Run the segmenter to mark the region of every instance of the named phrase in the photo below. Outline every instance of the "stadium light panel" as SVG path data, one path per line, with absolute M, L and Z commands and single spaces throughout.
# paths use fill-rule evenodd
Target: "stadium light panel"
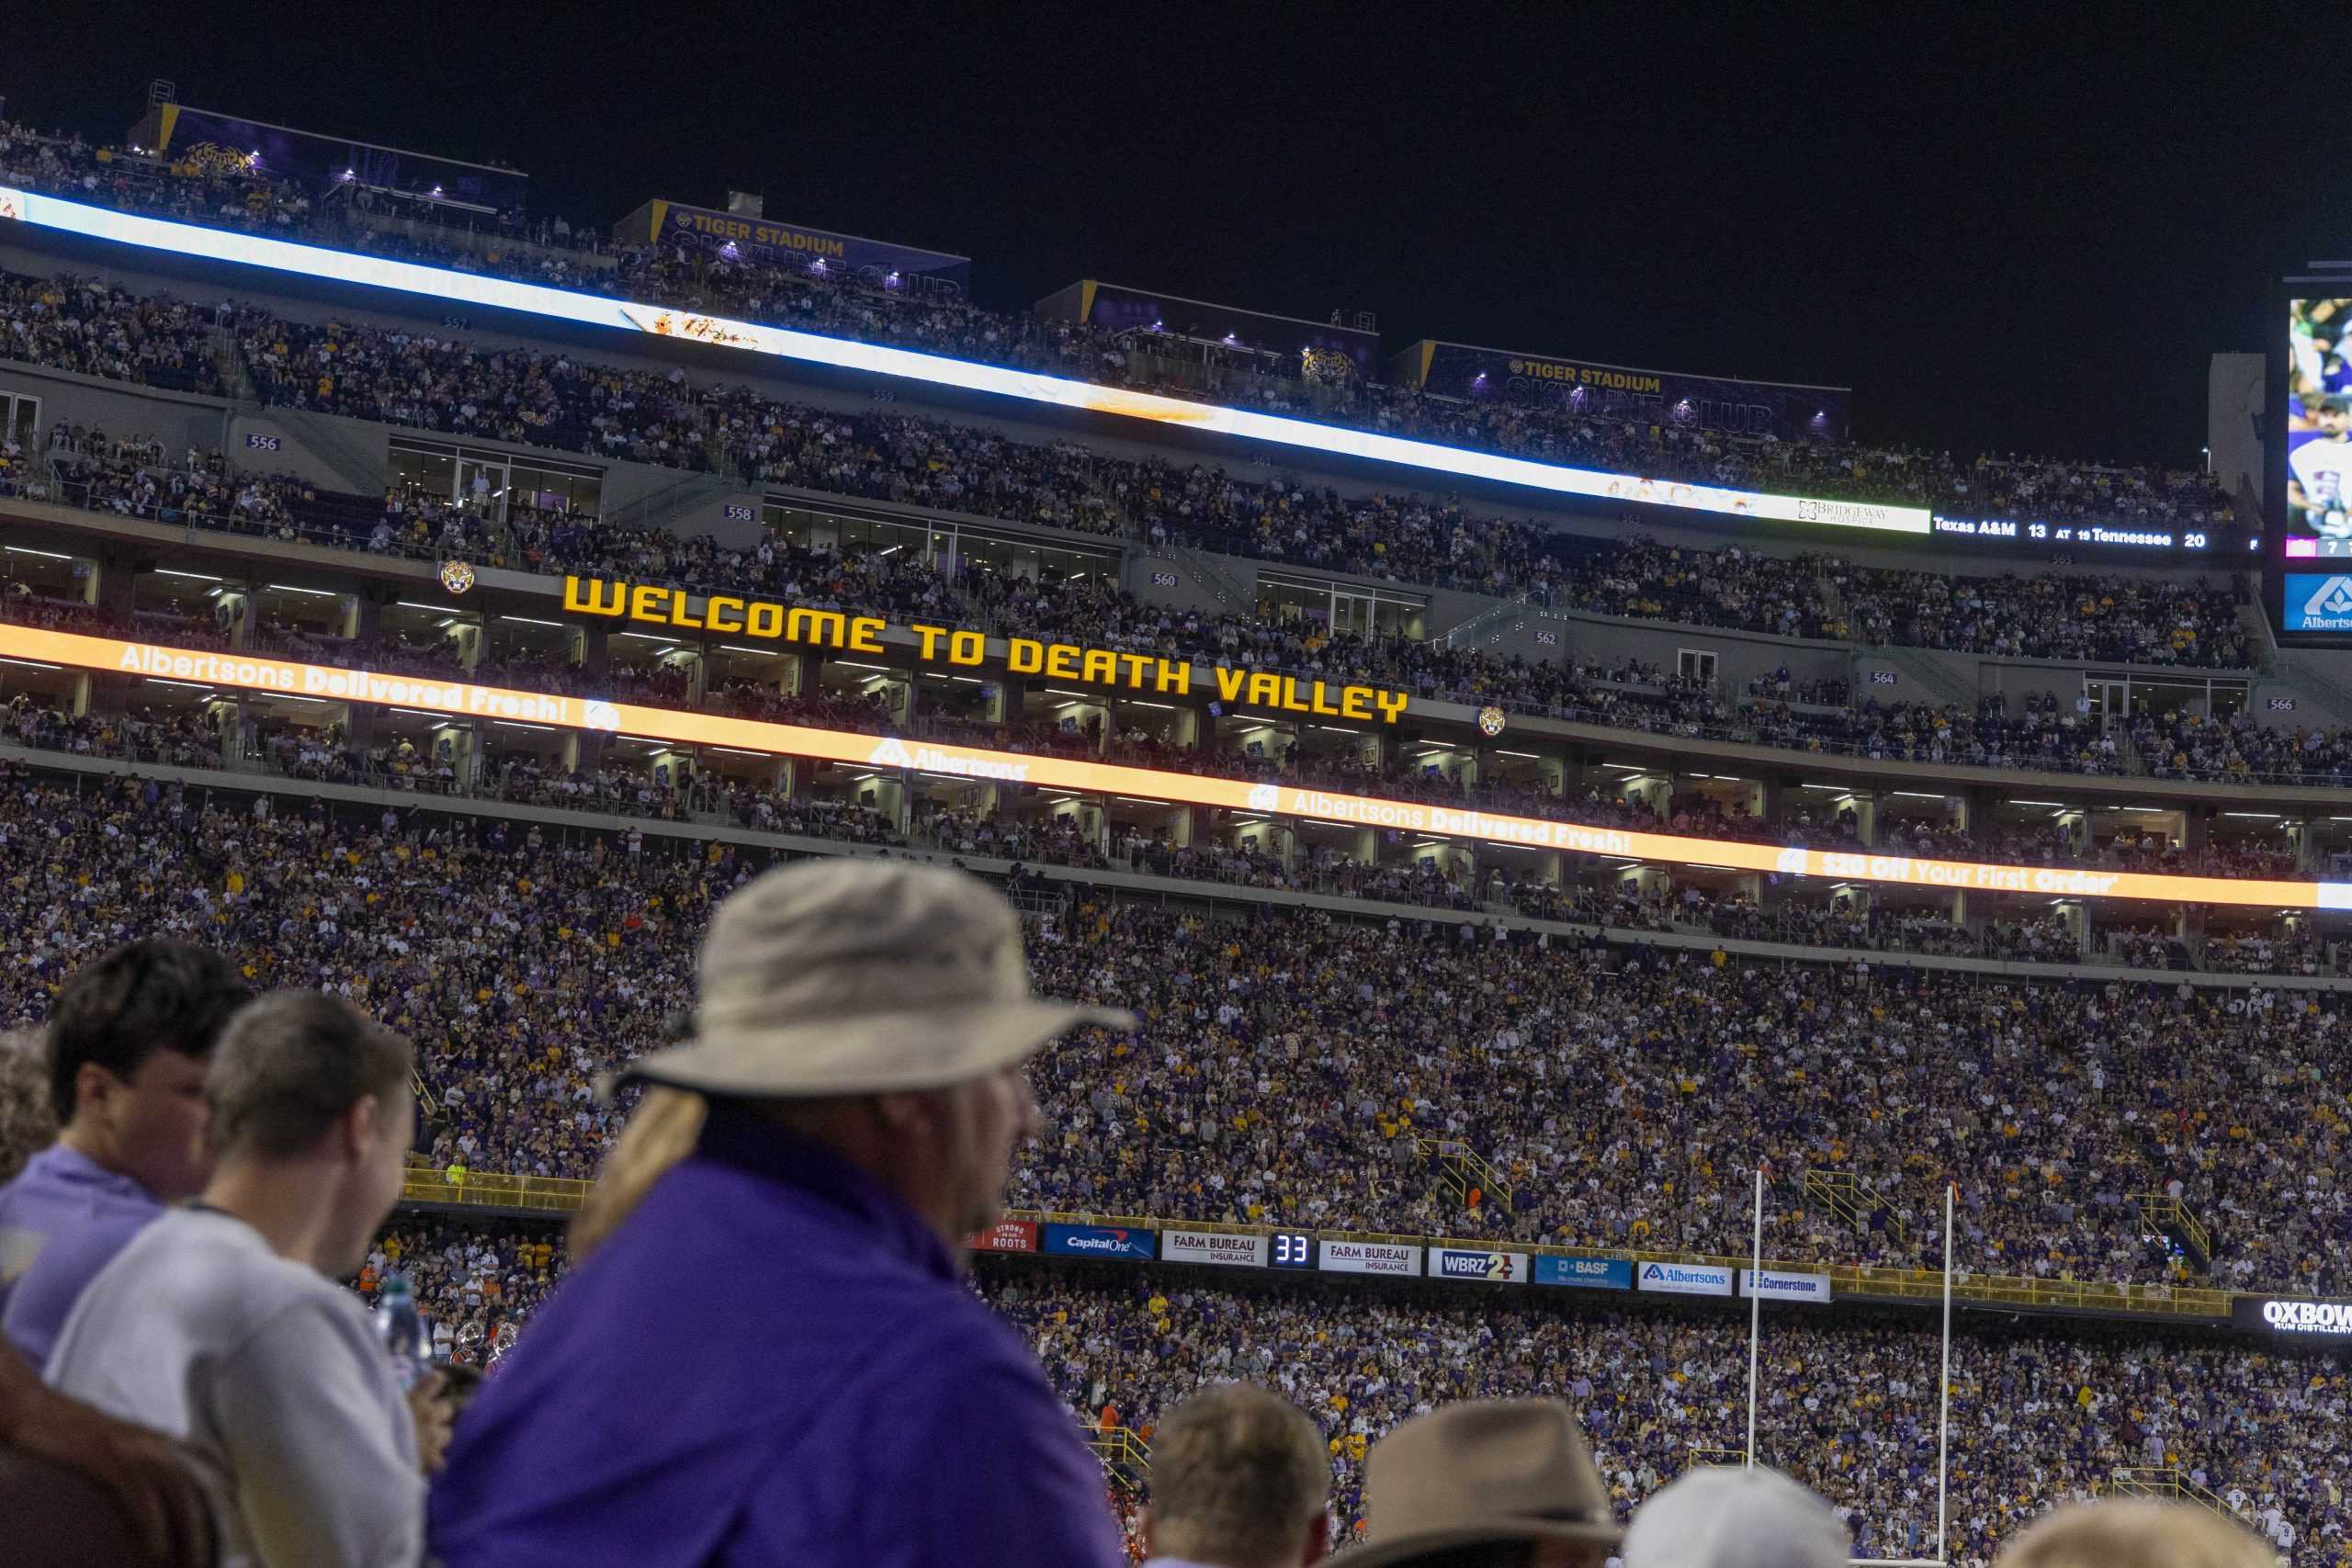
M 310 664 L 244 652 L 200 651 L 0 623 L 0 657 L 130 674 L 209 691 L 211 683 L 243 691 L 417 708 L 522 729 L 627 733 L 682 745 L 720 745 L 865 769 L 861 781 L 888 769 L 1099 794 L 1149 806 L 1193 805 L 1280 814 L 1345 829 L 1366 828 L 1625 861 L 1849 880 L 1930 890 L 2060 895 L 2218 905 L 2352 910 L 2352 883 L 2218 877 L 1950 861 L 1725 840 L 1480 811 L 1472 807 L 1395 799 L 1058 757 L 1011 752 L 476 684 L 453 679 L 387 674 L 363 667 Z
M 1256 412 L 1116 389 L 1036 373 L 563 289 L 133 214 L 0 185 L 0 220 L 150 250 L 684 341 L 1095 412 L 1566 495 L 1757 520 L 1926 536 L 1933 532 L 1933 513 L 1923 508 L 1764 493 L 1569 467 Z

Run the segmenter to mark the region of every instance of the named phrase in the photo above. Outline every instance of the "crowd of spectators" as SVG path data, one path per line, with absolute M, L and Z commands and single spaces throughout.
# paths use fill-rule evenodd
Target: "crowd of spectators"
M 372 1306 L 387 1277 L 396 1272 L 405 1280 L 432 1336 L 435 1359 L 457 1366 L 489 1371 L 512 1345 L 522 1324 L 559 1281 L 566 1259 L 561 1241 L 550 1226 L 531 1224 L 499 1230 L 409 1215 L 377 1238 L 353 1285 Z
M 1958 1180 L 1968 1271 L 2177 1284 L 2183 1261 L 2148 1240 L 2136 1193 L 2178 1198 L 2214 1224 L 2214 1282 L 2338 1294 L 2352 1259 L 2352 1198 L 2340 1180 L 2352 1111 L 2322 1066 L 2343 1047 L 2343 1014 L 2316 994 L 2009 982 L 1861 963 L 1805 968 L 1594 942 L 1580 950 L 1471 920 L 1350 922 L 1316 910 L 1221 917 L 1079 894 L 1027 923 L 1038 988 L 1141 1013 L 1135 1038 L 1078 1032 L 1034 1064 L 1046 1132 L 1017 1153 L 1011 1198 L 1024 1206 L 1723 1254 L 1745 1237 L 1748 1171 L 1775 1171 L 1770 1249 L 1792 1259 L 1928 1262 L 1936 1195 Z M 228 951 L 254 988 L 318 987 L 366 1008 L 419 1042 L 424 1158 L 459 1170 L 590 1175 L 630 1106 L 594 1092 L 602 1074 L 675 1032 L 709 908 L 773 856 L 724 843 L 527 828 L 459 814 L 288 812 L 134 777 L 60 782 L 0 761 L 0 1023 L 35 1021 L 64 975 L 130 933 L 189 936 Z M 6 352 L 96 375 L 218 394 L 231 375 L 214 337 L 233 332 L 267 395 L 288 404 L 761 477 L 815 472 L 938 504 L 1017 505 L 1061 525 L 1255 543 L 1254 553 L 1469 581 L 1590 609 L 1990 654 L 2243 667 L 2251 653 L 2229 593 L 2109 578 L 1957 579 L 1635 544 L 1599 565 L 1446 506 L 1243 488 L 1196 468 L 1145 496 L 1080 448 L 985 450 L 935 426 L 878 441 L 567 360 L 134 299 L 96 285 L 0 278 Z M 1323 1428 L 1345 1532 L 1360 1531 L 1366 1450 L 1400 1419 L 1464 1397 L 1542 1393 L 1576 1402 L 1621 1517 L 1703 1451 L 1740 1446 L 1741 1336 L 1704 1308 L 1566 1311 L 1528 1298 L 1298 1281 L 1243 1292 L 1156 1270 L 1080 1272 L 989 1265 L 978 1288 L 1029 1340 L 1079 1420 L 1140 1432 L 1202 1384 L 1239 1376 L 1283 1390 Z M 2344 1554 L 2343 1388 L 2325 1362 L 2188 1338 L 2015 1324 L 1969 1326 L 1955 1349 L 1952 1562 L 1981 1562 L 2041 1507 L 2100 1490 L 2118 1464 L 2176 1466 L 2288 1550 Z M 1349 379 L 1290 390 L 1238 377 L 1213 391 L 1411 434 L 1699 479 L 2054 516 L 2205 523 L 2223 503 L 2203 479 L 2072 464 L 1746 442 L 1548 406 L 1450 404 Z M 1471 911 L 1496 900 L 1623 926 L 1946 941 L 1930 918 L 1716 899 L 1695 886 L 1552 887 L 1430 861 L 1373 866 L 1317 851 L 1287 868 L 1258 848 L 1084 838 L 1070 821 L 928 810 L 910 830 L 919 845 L 1069 866 L 1152 869 Z M 1758 1445 L 1835 1502 L 1860 1555 L 1922 1557 L 1933 1542 L 1934 1337 L 1919 1330 L 1792 1323 L 1775 1334 Z M 345 243 L 752 312 L 833 332 L 1125 379 L 1132 344 L 941 302 L 647 248 L 605 269 L 354 226 Z M 550 1232 L 414 1221 L 380 1236 L 356 1284 L 413 1281 L 447 1361 L 493 1366 L 562 1272 Z M 93 509 L 297 537 L 314 493 L 199 455 L 68 430 L 50 446 L 54 481 Z M 316 236 L 334 202 L 269 176 L 130 163 L 0 125 L 0 173 L 180 218 Z M 775 830 L 896 844 L 880 814 L 707 774 L 560 770 L 524 754 L 487 759 L 475 782 L 501 796 L 658 817 L 723 812 Z M 2112 769 L 2113 737 L 2032 702 L 2016 732 L 2004 712 L 1804 712 L 1847 696 L 1781 676 L 1758 692 L 1792 735 L 1847 721 L 1870 747 Z M 928 609 L 964 594 L 1010 626 L 1092 618 L 1100 602 L 789 548 L 758 559 L 801 596 Z M 14 742 L 177 766 L 219 767 L 221 736 L 193 709 L 74 715 L 20 691 L 0 711 Z M 2166 716 L 2131 738 L 2183 776 L 2335 775 L 2337 739 Z M 2117 840 L 2085 852 L 2054 833 L 1957 835 L 1910 824 L 1898 850 L 2279 875 L 2282 852 Z M 447 760 L 285 726 L 248 726 L 242 745 L 292 777 L 456 784 Z M 393 497 L 379 532 L 458 550 L 603 547 L 594 520 L 524 514 L 502 523 Z M 1341 669 L 1384 647 L 1233 618 L 1183 628 L 1238 659 Z M 1194 765 L 1444 795 L 1464 787 L 1442 773 L 1207 750 Z M 1757 821 L 1702 796 L 1667 804 L 1674 830 L 1832 846 L 1860 842 L 1852 818 Z M 1694 726 L 1714 697 L 1653 671 L 1566 667 L 1629 707 Z M 2207 941 L 2211 968 L 2313 973 L 2318 945 L 2305 926 Z M 2073 957 L 2073 932 L 2048 915 L 1956 933 L 1994 957 Z M 1162 751 L 1159 739 L 940 719 L 943 733 L 1005 733 L 1035 746 Z M 1473 1146 L 1502 1179 L 1464 1200 L 1430 1180 L 1430 1139 Z M 847 722 L 890 722 L 855 698 L 786 699 L 744 684 L 714 705 L 760 714 L 821 703 Z M 1399 641 L 1385 656 L 1477 690 L 1491 669 Z M 622 667 L 599 677 L 639 701 L 684 700 L 675 669 Z M 1816 1204 L 1803 1181 L 1810 1170 L 1860 1178 L 1868 1213 Z M 12 617 L 80 626 L 94 613 L 11 591 Z M 1556 809 L 1555 796 L 1492 783 L 1482 798 L 1511 810 Z M 1598 795 L 1566 808 L 1650 825 L 1649 810 Z M 390 666 L 443 667 L 446 648 L 386 649 Z M 571 674 L 519 656 L 492 669 L 517 682 Z M 1174 634 L 1128 600 L 1130 645 Z M 259 646 L 309 651 L 300 628 L 263 627 Z
M 2172 1184 L 2213 1227 L 2220 1282 L 2325 1293 L 2345 1287 L 2352 1205 L 2335 1177 L 2351 1125 L 2320 1064 L 2340 1046 L 2340 1016 L 2325 996 L 2010 982 L 1872 964 L 1802 969 L 1695 953 L 1540 942 L 1475 919 L 1350 923 L 1311 909 L 1232 920 L 1087 896 L 1034 919 L 1029 947 L 1040 990 L 1132 1007 L 1148 1023 L 1133 1042 L 1074 1036 L 1034 1068 L 1050 1134 L 1017 1160 L 1013 1196 L 1030 1207 L 1725 1253 L 1743 1243 L 1748 1170 L 1768 1156 L 1781 1184 L 1769 1243 L 1788 1257 L 1916 1262 L 1946 1176 L 1962 1180 L 1965 1261 L 1981 1271 L 2163 1281 L 2171 1263 L 2148 1252 L 2130 1196 Z M 437 813 L 337 816 L 322 803 L 274 810 L 138 778 L 58 784 L 18 768 L 8 775 L 0 839 L 6 880 L 0 1021 L 39 1012 L 42 988 L 133 920 L 225 945 L 262 985 L 323 986 L 420 1028 L 434 1160 L 532 1176 L 589 1174 L 624 1108 L 595 1101 L 594 1077 L 655 1042 L 690 992 L 691 955 L 709 905 L 773 852 L 702 840 L 558 829 Z M 1510 1190 L 1466 1211 L 1432 1195 L 1416 1139 L 1463 1138 L 1510 1176 Z M 1798 1195 L 1804 1170 L 1849 1171 L 1883 1194 L 1884 1224 L 1861 1233 Z
M 2244 669 L 2253 654 L 2228 589 L 2106 575 L 1969 577 L 1853 566 L 1837 558 L 1591 540 L 1409 494 L 1351 496 L 1280 479 L 1247 485 L 1216 468 L 1102 456 L 1069 442 L 1031 446 L 988 431 L 878 411 L 854 415 L 786 404 L 749 390 L 693 384 L 681 370 L 627 369 L 530 349 L 480 350 L 435 331 L 298 322 L 223 304 L 212 316 L 236 338 L 260 396 L 275 403 L 700 470 L 740 472 L 749 482 L 787 484 L 1159 541 L 1187 539 L 1270 559 L 1418 581 L 1437 580 L 1592 613 L 1684 621 L 1792 636 L 1887 642 L 1987 654 Z M 76 300 L 89 334 L 121 341 L 158 315 L 178 321 L 199 348 L 215 327 L 187 306 L 140 301 L 90 280 L 8 278 L 0 305 L 28 357 L 58 363 L 38 299 Z M 145 379 L 136 358 L 102 373 Z
M 1375 1293 L 1352 1281 L 1301 1282 L 1244 1292 L 1183 1271 L 1050 1269 L 996 1260 L 981 1270 L 982 1292 L 1031 1341 L 1066 1403 L 1091 1426 L 1108 1420 L 1143 1435 L 1201 1385 L 1238 1378 L 1276 1390 L 1317 1419 L 1328 1442 L 1342 1537 L 1360 1531 L 1365 1451 L 1396 1423 L 1457 1399 L 1534 1394 L 1568 1399 L 1579 1411 L 1620 1517 L 1694 1462 L 1738 1462 L 1747 1441 L 1746 1317 L 1667 1307 L 1622 1312 L 1442 1284 Z M 1979 1565 L 2053 1500 L 2105 1494 L 2118 1467 L 2173 1468 L 2301 1562 L 2336 1562 L 2352 1524 L 2340 1480 L 2344 1393 L 2331 1361 L 2138 1328 L 2061 1327 L 2032 1320 L 1962 1327 L 1951 1343 L 1949 1561 Z M 1930 1558 L 1936 1550 L 1939 1338 L 1930 1328 L 1773 1321 L 1763 1340 L 1755 1436 L 1758 1462 L 1787 1470 L 1824 1495 L 1852 1531 L 1854 1558 Z
M 616 267 L 591 266 L 571 251 L 590 231 L 542 220 L 528 245 L 490 246 L 410 222 L 400 234 L 354 220 L 376 197 L 335 184 L 311 193 L 256 168 L 175 165 L 0 123 L 0 175 L 95 201 L 207 223 L 300 234 L 312 242 L 616 295 L 625 298 L 1147 389 L 1247 405 L 1413 437 L 1644 476 L 1664 495 L 1678 481 L 1926 505 L 1968 516 L 2219 529 L 2230 519 L 2229 501 L 2209 474 L 2012 455 L 1962 457 L 1929 450 L 1732 436 L 1649 414 L 1601 410 L 1577 395 L 1463 401 L 1346 376 L 1306 379 L 1302 362 L 1251 356 L 1265 374 L 1182 373 L 1148 334 L 981 309 L 958 297 L 812 257 L 773 258 L 736 246 L 708 248 L 681 241 L 616 247 Z M 510 213 L 498 220 L 503 239 L 531 225 Z
M 1125 1428 L 1148 1449 L 1164 1416 L 1202 1386 L 1239 1379 L 1274 1389 L 1314 1417 L 1325 1438 L 1342 1540 L 1361 1535 L 1366 1450 L 1398 1422 L 1462 1398 L 1548 1396 L 1577 1405 L 1620 1518 L 1692 1462 L 1746 1449 L 1745 1320 L 1668 1303 L 1628 1312 L 1535 1295 L 1437 1285 L 1376 1290 L 1357 1281 L 1291 1281 L 1271 1290 L 1234 1291 L 1194 1271 L 1062 1268 L 985 1258 L 975 1282 L 986 1300 L 1029 1340 L 1073 1417 L 1090 1428 Z M 1951 1561 L 1980 1564 L 2050 1500 L 2103 1494 L 2118 1467 L 2174 1468 L 2282 1549 L 2337 1550 L 2351 1524 L 2336 1478 L 2342 1393 L 2324 1361 L 2149 1330 L 2032 1321 L 1963 1324 L 1951 1347 Z M 1788 1470 L 1825 1495 L 1852 1532 L 1855 1557 L 1922 1558 L 1935 1548 L 1938 1337 L 1930 1328 L 1778 1321 L 1764 1344 L 1757 1430 L 1759 1461 Z M 405 1275 L 447 1359 L 492 1369 L 565 1266 L 554 1226 L 403 1217 L 377 1242 L 356 1287 L 369 1296 L 388 1269 Z
M 247 715 L 236 738 L 243 762 L 289 778 L 530 803 L 651 822 L 725 822 L 756 830 L 1097 870 L 1104 868 L 1464 911 L 1763 942 L 2057 963 L 2078 957 L 2077 942 L 2045 917 L 1956 927 L 1941 917 L 1889 908 L 1861 914 L 1842 896 L 1723 894 L 1696 873 L 1668 871 L 1643 883 L 1548 882 L 1506 857 L 1385 855 L 1369 861 L 1301 840 L 1285 862 L 1269 840 L 1176 842 L 1167 828 L 1114 821 L 1082 832 L 1077 817 L 1015 795 L 989 813 L 916 792 L 902 822 L 871 805 L 786 789 L 773 769 L 722 771 L 612 755 L 569 769 L 542 750 L 489 749 L 462 774 L 452 747 L 391 732 L 356 742 L 338 722 L 306 724 Z M 1404 758 L 1375 766 L 1351 751 L 1185 750 L 1045 716 L 997 721 L 892 708 L 876 693 L 791 694 L 741 679 L 710 689 L 705 707 L 763 719 L 929 738 L 1021 753 L 1090 758 L 1441 802 L 1588 825 L 1831 850 L 1862 848 L 1853 810 L 1816 818 L 1800 802 L 1773 820 L 1701 795 L 1650 801 L 1589 788 L 1564 795 L 1499 778 L 1470 785 L 1460 768 Z M 2027 829 L 1989 822 L 1972 833 L 1915 818 L 1888 817 L 1871 850 L 1916 858 L 2261 877 L 2294 875 L 2294 856 L 2255 841 L 2186 849 L 2133 830 L 2099 842 L 2053 826 Z M 9 739 L 37 748 L 204 768 L 222 765 L 220 730 L 196 708 L 142 709 L 129 718 L 68 715 L 61 702 L 21 691 L 9 701 Z M 2222 949 L 2233 972 L 2317 974 L 2326 957 L 2317 947 L 2246 943 Z M 616 664 L 597 685 L 637 700 L 684 703 L 684 677 L 675 666 Z M 477 669 L 481 678 L 528 688 L 580 691 L 580 673 L 537 655 L 521 654 Z M 87 605 L 0 595 L 0 617 L 113 631 L 124 629 Z M 452 643 L 406 649 L 371 662 L 415 674 L 453 673 L 461 667 Z M 345 656 L 296 630 L 264 628 L 254 644 L 305 660 Z

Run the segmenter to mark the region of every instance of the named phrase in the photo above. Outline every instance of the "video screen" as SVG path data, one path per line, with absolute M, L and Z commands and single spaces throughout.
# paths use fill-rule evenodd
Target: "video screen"
M 2311 299 L 2291 300 L 2287 381 L 2285 555 L 2289 559 L 2352 558 L 2352 299 Z

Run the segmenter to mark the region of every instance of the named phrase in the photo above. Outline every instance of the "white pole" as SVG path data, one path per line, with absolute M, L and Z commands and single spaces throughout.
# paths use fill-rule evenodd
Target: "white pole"
M 1765 1167 L 1759 1163 L 1755 1178 L 1753 1248 L 1748 1283 L 1751 1306 L 1750 1360 L 1748 1385 L 1746 1466 L 1752 1469 L 1756 1462 L 1756 1426 L 1759 1354 L 1760 1301 L 1755 1291 L 1755 1276 L 1760 1269 Z
M 1956 1183 L 1948 1181 L 1944 1219 L 1944 1258 L 1941 1371 L 1939 1380 L 1939 1496 L 1937 1562 L 1949 1562 L 1947 1541 L 1948 1506 L 1949 1397 L 1951 1352 L 1954 1207 Z

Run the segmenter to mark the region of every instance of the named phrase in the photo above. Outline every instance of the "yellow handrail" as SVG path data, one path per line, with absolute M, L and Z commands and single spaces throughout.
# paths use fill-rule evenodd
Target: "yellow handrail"
M 530 1177 L 466 1171 L 460 1180 L 453 1181 L 443 1172 L 413 1168 L 402 1182 L 402 1202 L 507 1209 L 533 1213 L 567 1214 L 580 1211 L 593 1182 L 577 1179 Z
M 1135 1491 L 1148 1483 L 1150 1469 L 1149 1450 L 1136 1432 L 1123 1426 L 1104 1429 L 1082 1417 L 1079 1419 L 1088 1445 L 1111 1478 Z
M 2200 1505 L 2226 1517 L 2234 1516 L 2225 1502 L 2214 1493 L 2194 1482 L 2178 1467 L 2117 1467 L 2111 1473 L 2111 1489 L 2119 1495 L 2177 1498 Z
M 2132 1199 L 2143 1219 L 2160 1230 L 2170 1224 L 2191 1243 L 2199 1256 L 2210 1259 L 2211 1256 L 2210 1231 L 2179 1199 L 2165 1191 L 2132 1194 Z

